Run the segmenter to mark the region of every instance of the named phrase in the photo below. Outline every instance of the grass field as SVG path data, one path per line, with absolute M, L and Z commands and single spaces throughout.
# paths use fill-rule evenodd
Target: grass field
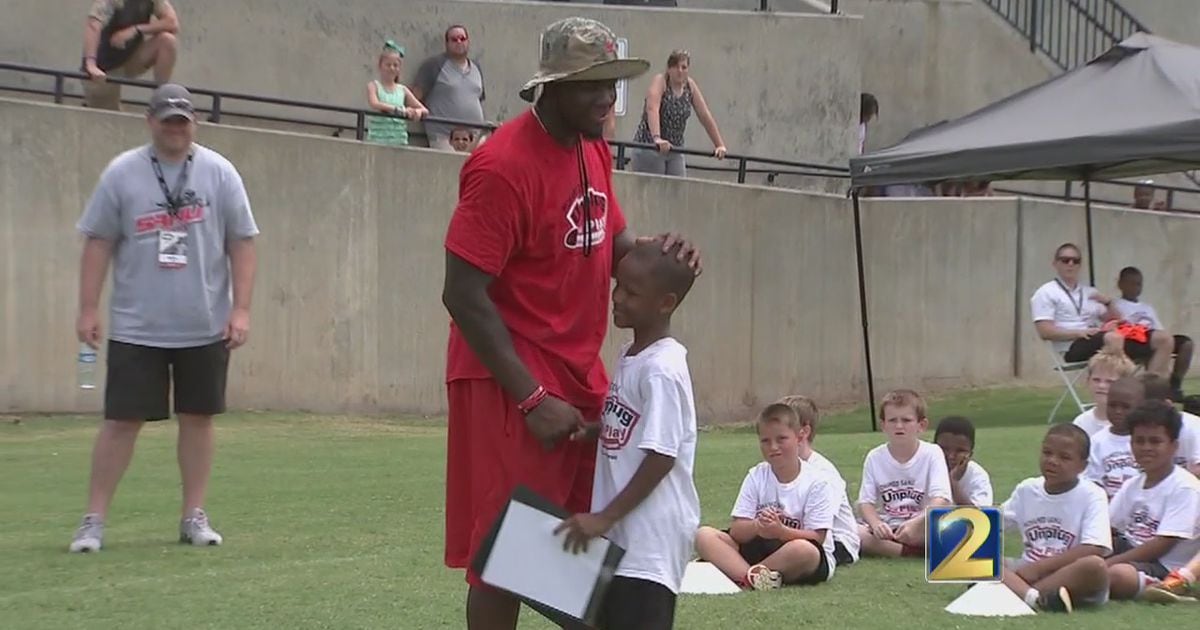
M 223 547 L 199 549 L 177 545 L 178 475 L 174 460 L 174 424 L 148 426 L 109 517 L 105 550 L 97 555 L 68 555 L 65 550 L 82 508 L 94 421 L 80 418 L 8 418 L 0 429 L 0 628 L 462 628 L 462 574 L 441 566 L 445 434 L 439 421 L 247 414 L 222 417 L 209 509 L 215 526 L 227 537 Z M 732 596 L 682 596 L 675 626 L 683 630 L 773 627 L 926 629 L 931 628 L 1063 628 L 1083 622 L 1107 628 L 1136 628 L 1151 621 L 1160 627 L 1194 628 L 1200 608 L 1120 603 L 1069 618 L 1052 615 L 1001 620 L 958 617 L 941 610 L 963 587 L 926 584 L 920 562 L 868 560 L 839 570 L 830 584 Z M 959 395 L 933 403 L 933 417 L 964 412 L 980 425 L 976 458 L 990 471 L 1001 501 L 1021 478 L 1037 474 L 1037 450 L 1052 395 L 1046 392 L 994 390 Z M 758 461 L 757 445 L 747 428 L 721 428 L 701 432 L 696 472 L 705 523 L 724 523 L 745 470 Z M 882 437 L 863 432 L 869 425 L 863 411 L 829 417 L 816 446 L 840 466 L 855 496 L 864 456 Z M 521 628 L 549 628 L 548 624 L 526 610 Z

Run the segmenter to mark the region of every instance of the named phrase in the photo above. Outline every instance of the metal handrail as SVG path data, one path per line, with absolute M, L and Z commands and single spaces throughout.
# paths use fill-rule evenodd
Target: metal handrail
M 286 123 L 329 127 L 335 129 L 335 134 L 350 128 L 304 119 L 233 112 L 225 108 L 225 101 L 235 100 L 355 116 L 355 139 L 361 141 L 366 139 L 366 121 L 368 116 L 388 116 L 383 113 L 372 110 L 281 98 L 248 94 L 205 88 L 189 88 L 193 94 L 211 98 L 211 108 L 197 110 L 208 113 L 208 121 L 219 125 L 222 115 L 235 116 Z M 62 104 L 67 96 L 65 85 L 67 79 L 90 80 L 84 72 L 62 70 L 15 63 L 0 62 L 0 71 L 10 71 L 52 77 L 54 81 L 54 90 L 36 91 L 32 88 L 0 86 L 0 90 L 10 89 L 14 91 L 43 94 L 53 97 L 55 103 Z M 738 183 L 744 183 L 751 163 L 819 171 L 835 178 L 844 178 L 848 172 L 847 167 L 832 165 L 727 153 L 724 159 L 737 163 Z M 615 155 L 618 170 L 625 167 L 627 151 L 638 149 L 657 150 L 654 144 L 609 139 L 608 143 L 616 148 Z M 494 124 L 428 116 L 423 121 L 491 131 L 498 127 Z M 107 82 L 149 89 L 157 87 L 155 83 L 137 79 L 108 77 Z M 670 152 L 701 157 L 713 157 L 713 152 L 673 146 Z
M 1149 29 L 1119 3 L 1115 0 L 983 0 L 989 7 L 1028 40 L 1031 53 L 1040 51 L 1061 69 L 1068 70 L 1086 63 L 1134 33 L 1139 32 L 1151 33 Z

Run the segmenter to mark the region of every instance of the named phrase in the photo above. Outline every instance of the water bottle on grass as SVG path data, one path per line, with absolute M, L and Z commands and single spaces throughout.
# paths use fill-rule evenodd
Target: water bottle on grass
M 78 354 L 77 367 L 78 383 L 80 388 L 87 390 L 95 389 L 95 375 L 97 359 L 97 351 L 85 343 L 81 343 Z

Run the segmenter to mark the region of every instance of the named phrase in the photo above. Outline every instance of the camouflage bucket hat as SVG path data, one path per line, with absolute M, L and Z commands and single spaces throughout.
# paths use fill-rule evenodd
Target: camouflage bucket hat
M 537 86 L 552 82 L 617 80 L 633 78 L 645 73 L 650 67 L 649 62 L 641 59 L 618 59 L 616 38 L 610 29 L 598 21 L 573 16 L 553 23 L 543 32 L 540 57 L 539 71 L 521 88 L 520 95 L 526 101 L 532 102 Z

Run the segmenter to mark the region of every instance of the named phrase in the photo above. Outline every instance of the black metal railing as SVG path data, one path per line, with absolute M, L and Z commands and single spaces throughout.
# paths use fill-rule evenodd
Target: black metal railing
M 839 13 L 839 0 L 830 0 L 829 5 L 829 14 L 835 14 Z M 764 12 L 772 10 L 770 0 L 760 0 L 758 10 Z
M 288 99 L 247 94 L 188 86 L 194 96 L 206 97 L 211 102 L 207 108 L 197 102 L 197 111 L 208 116 L 206 121 L 219 124 L 224 116 L 333 129 L 331 136 L 341 137 L 343 131 L 354 130 L 354 139 L 365 141 L 367 116 L 386 116 L 378 111 Z M 755 172 L 766 173 L 772 179 L 779 175 L 799 175 L 848 180 L 848 168 L 841 166 L 728 153 L 723 162 L 737 166 L 694 165 L 693 168 L 737 173 L 737 181 L 745 184 L 747 175 Z M 78 99 L 83 97 L 66 92 L 66 80 L 88 80 L 86 75 L 77 71 L 67 71 L 28 65 L 0 62 L 0 70 L 47 77 L 53 80 L 53 88 L 0 85 L 1 90 L 53 97 L 54 103 L 63 104 L 67 98 Z M 230 110 L 227 105 L 231 100 L 318 112 L 348 119 L 345 123 L 292 116 L 268 115 Z M 635 150 L 657 150 L 654 144 L 614 140 L 608 140 L 614 151 L 616 168 L 623 170 L 629 161 L 630 153 Z M 489 131 L 496 129 L 496 124 L 464 121 L 437 117 L 426 117 L 425 121 Z M 152 90 L 155 83 L 136 79 L 109 78 L 109 82 Z M 713 152 L 673 146 L 672 152 L 692 156 L 713 158 Z M 136 100 L 122 100 L 126 104 L 144 107 L 147 102 Z M 777 168 L 751 168 L 754 164 Z
M 1137 32 L 1151 32 L 1115 0 L 982 0 L 1028 40 L 1031 52 L 1042 52 L 1061 69 L 1069 70 L 1087 63 L 1124 39 Z

